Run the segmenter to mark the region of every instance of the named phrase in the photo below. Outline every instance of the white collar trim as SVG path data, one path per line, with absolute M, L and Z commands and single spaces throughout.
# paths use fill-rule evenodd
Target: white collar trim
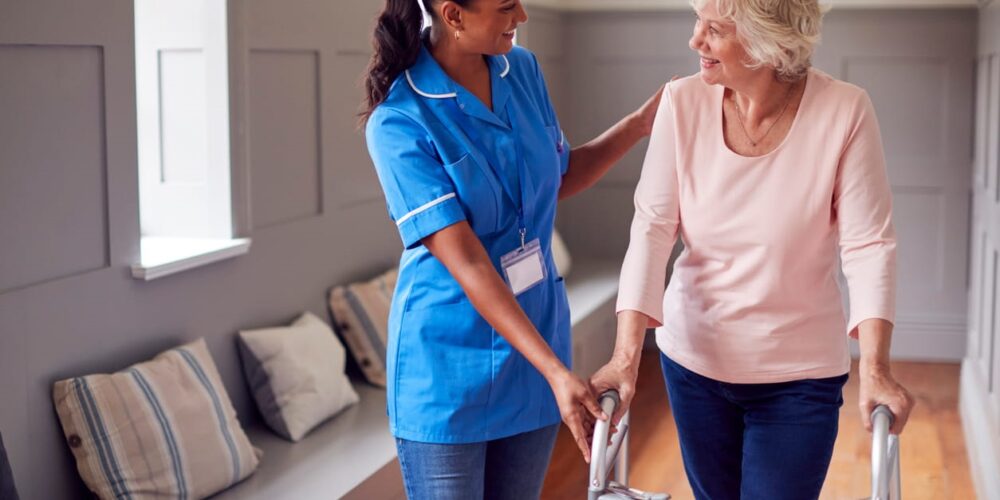
M 441 99 L 457 97 L 457 93 L 453 92 L 441 94 L 434 94 L 423 91 L 417 87 L 408 69 L 404 73 L 410 87 L 418 94 L 426 98 Z M 505 78 L 509 73 L 511 67 L 509 61 L 505 55 L 501 55 L 505 64 L 505 69 L 501 72 L 500 77 Z
M 427 98 L 440 99 L 457 97 L 457 93 L 453 92 L 444 94 L 433 94 L 425 92 L 418 88 L 414 82 L 412 78 L 409 70 L 405 70 L 405 75 L 409 85 L 413 90 L 413 91 L 422 96 Z

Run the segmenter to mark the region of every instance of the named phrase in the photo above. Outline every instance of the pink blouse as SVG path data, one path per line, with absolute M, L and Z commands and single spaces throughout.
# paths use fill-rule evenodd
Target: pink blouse
M 891 218 L 891 197 L 878 122 L 867 92 L 812 68 L 794 122 L 782 144 L 769 154 L 748 158 L 730 151 L 723 138 L 722 107 L 724 87 L 707 85 L 696 75 L 669 83 L 662 97 L 636 193 L 631 238 L 621 273 L 617 310 L 635 310 L 649 316 L 659 348 L 678 364 L 707 377 L 731 383 L 767 383 L 847 374 L 850 361 L 845 330 L 855 336 L 857 324 L 872 317 L 894 321 L 896 240 Z M 837 281 L 838 251 L 850 298 L 850 316 L 847 322 Z M 685 245 L 665 292 L 666 265 L 679 234 Z

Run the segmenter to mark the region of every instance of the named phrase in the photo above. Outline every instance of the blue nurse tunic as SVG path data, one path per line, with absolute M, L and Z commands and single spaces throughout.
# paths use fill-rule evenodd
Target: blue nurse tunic
M 421 239 L 457 222 L 467 221 L 503 277 L 500 257 L 521 246 L 517 205 L 504 190 L 504 184 L 520 187 L 528 241 L 538 238 L 547 272 L 545 280 L 517 296 L 517 301 L 556 355 L 569 367 L 571 359 L 570 319 L 565 289 L 552 261 L 551 244 L 559 186 L 569 163 L 569 148 L 556 118 L 535 56 L 519 46 L 508 54 L 487 57 L 492 87 L 492 111 L 448 76 L 423 46 L 416 62 L 393 83 L 386 99 L 370 116 L 366 131 L 368 147 L 386 198 L 389 215 L 396 224 L 404 246 L 388 324 L 387 373 L 387 406 L 391 431 L 397 438 L 428 443 L 472 443 L 502 438 L 556 424 L 562 419 L 550 388 L 539 372 L 480 316 L 452 274 L 421 243 Z

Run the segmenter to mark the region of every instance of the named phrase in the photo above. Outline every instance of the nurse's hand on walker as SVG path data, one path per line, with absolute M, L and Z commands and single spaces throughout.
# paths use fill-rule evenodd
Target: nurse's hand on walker
M 596 395 L 612 389 L 618 391 L 621 401 L 612 417 L 612 423 L 615 427 L 629 408 L 635 393 L 635 389 L 642 349 L 646 328 L 649 322 L 649 317 L 642 313 L 630 310 L 620 311 L 617 320 L 617 331 L 615 347 L 611 360 L 590 377 L 591 390 Z
M 563 366 L 560 361 L 558 367 L 553 365 L 554 372 L 550 375 L 543 372 L 553 391 L 564 423 L 570 430 L 586 462 L 590 462 L 590 446 L 593 430 L 597 419 L 604 420 L 608 418 L 597 404 L 597 399 L 586 382 Z
M 548 382 L 555 396 L 563 422 L 567 425 L 588 464 L 590 455 L 589 438 L 595 419 L 607 419 L 587 383 L 566 368 L 537 330 L 520 306 L 508 285 L 499 275 L 482 244 L 466 221 L 460 221 L 425 238 L 421 241 L 458 282 L 478 313 L 540 372 Z

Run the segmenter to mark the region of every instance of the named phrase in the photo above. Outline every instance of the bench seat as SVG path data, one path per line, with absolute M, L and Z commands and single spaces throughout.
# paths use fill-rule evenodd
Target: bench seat
M 291 443 L 277 436 L 262 424 L 246 429 L 251 442 L 264 451 L 259 469 L 244 481 L 212 497 L 217 500 L 269 500 L 281 498 L 304 500 L 344 498 L 349 499 L 386 499 L 405 498 L 401 478 L 396 459 L 395 441 L 389 432 L 385 404 L 386 392 L 361 381 L 353 381 L 361 401 L 317 428 L 298 443 Z M 566 281 L 573 328 L 574 372 L 585 378 L 610 358 L 615 333 L 614 302 L 617 292 L 619 261 L 578 259 Z

